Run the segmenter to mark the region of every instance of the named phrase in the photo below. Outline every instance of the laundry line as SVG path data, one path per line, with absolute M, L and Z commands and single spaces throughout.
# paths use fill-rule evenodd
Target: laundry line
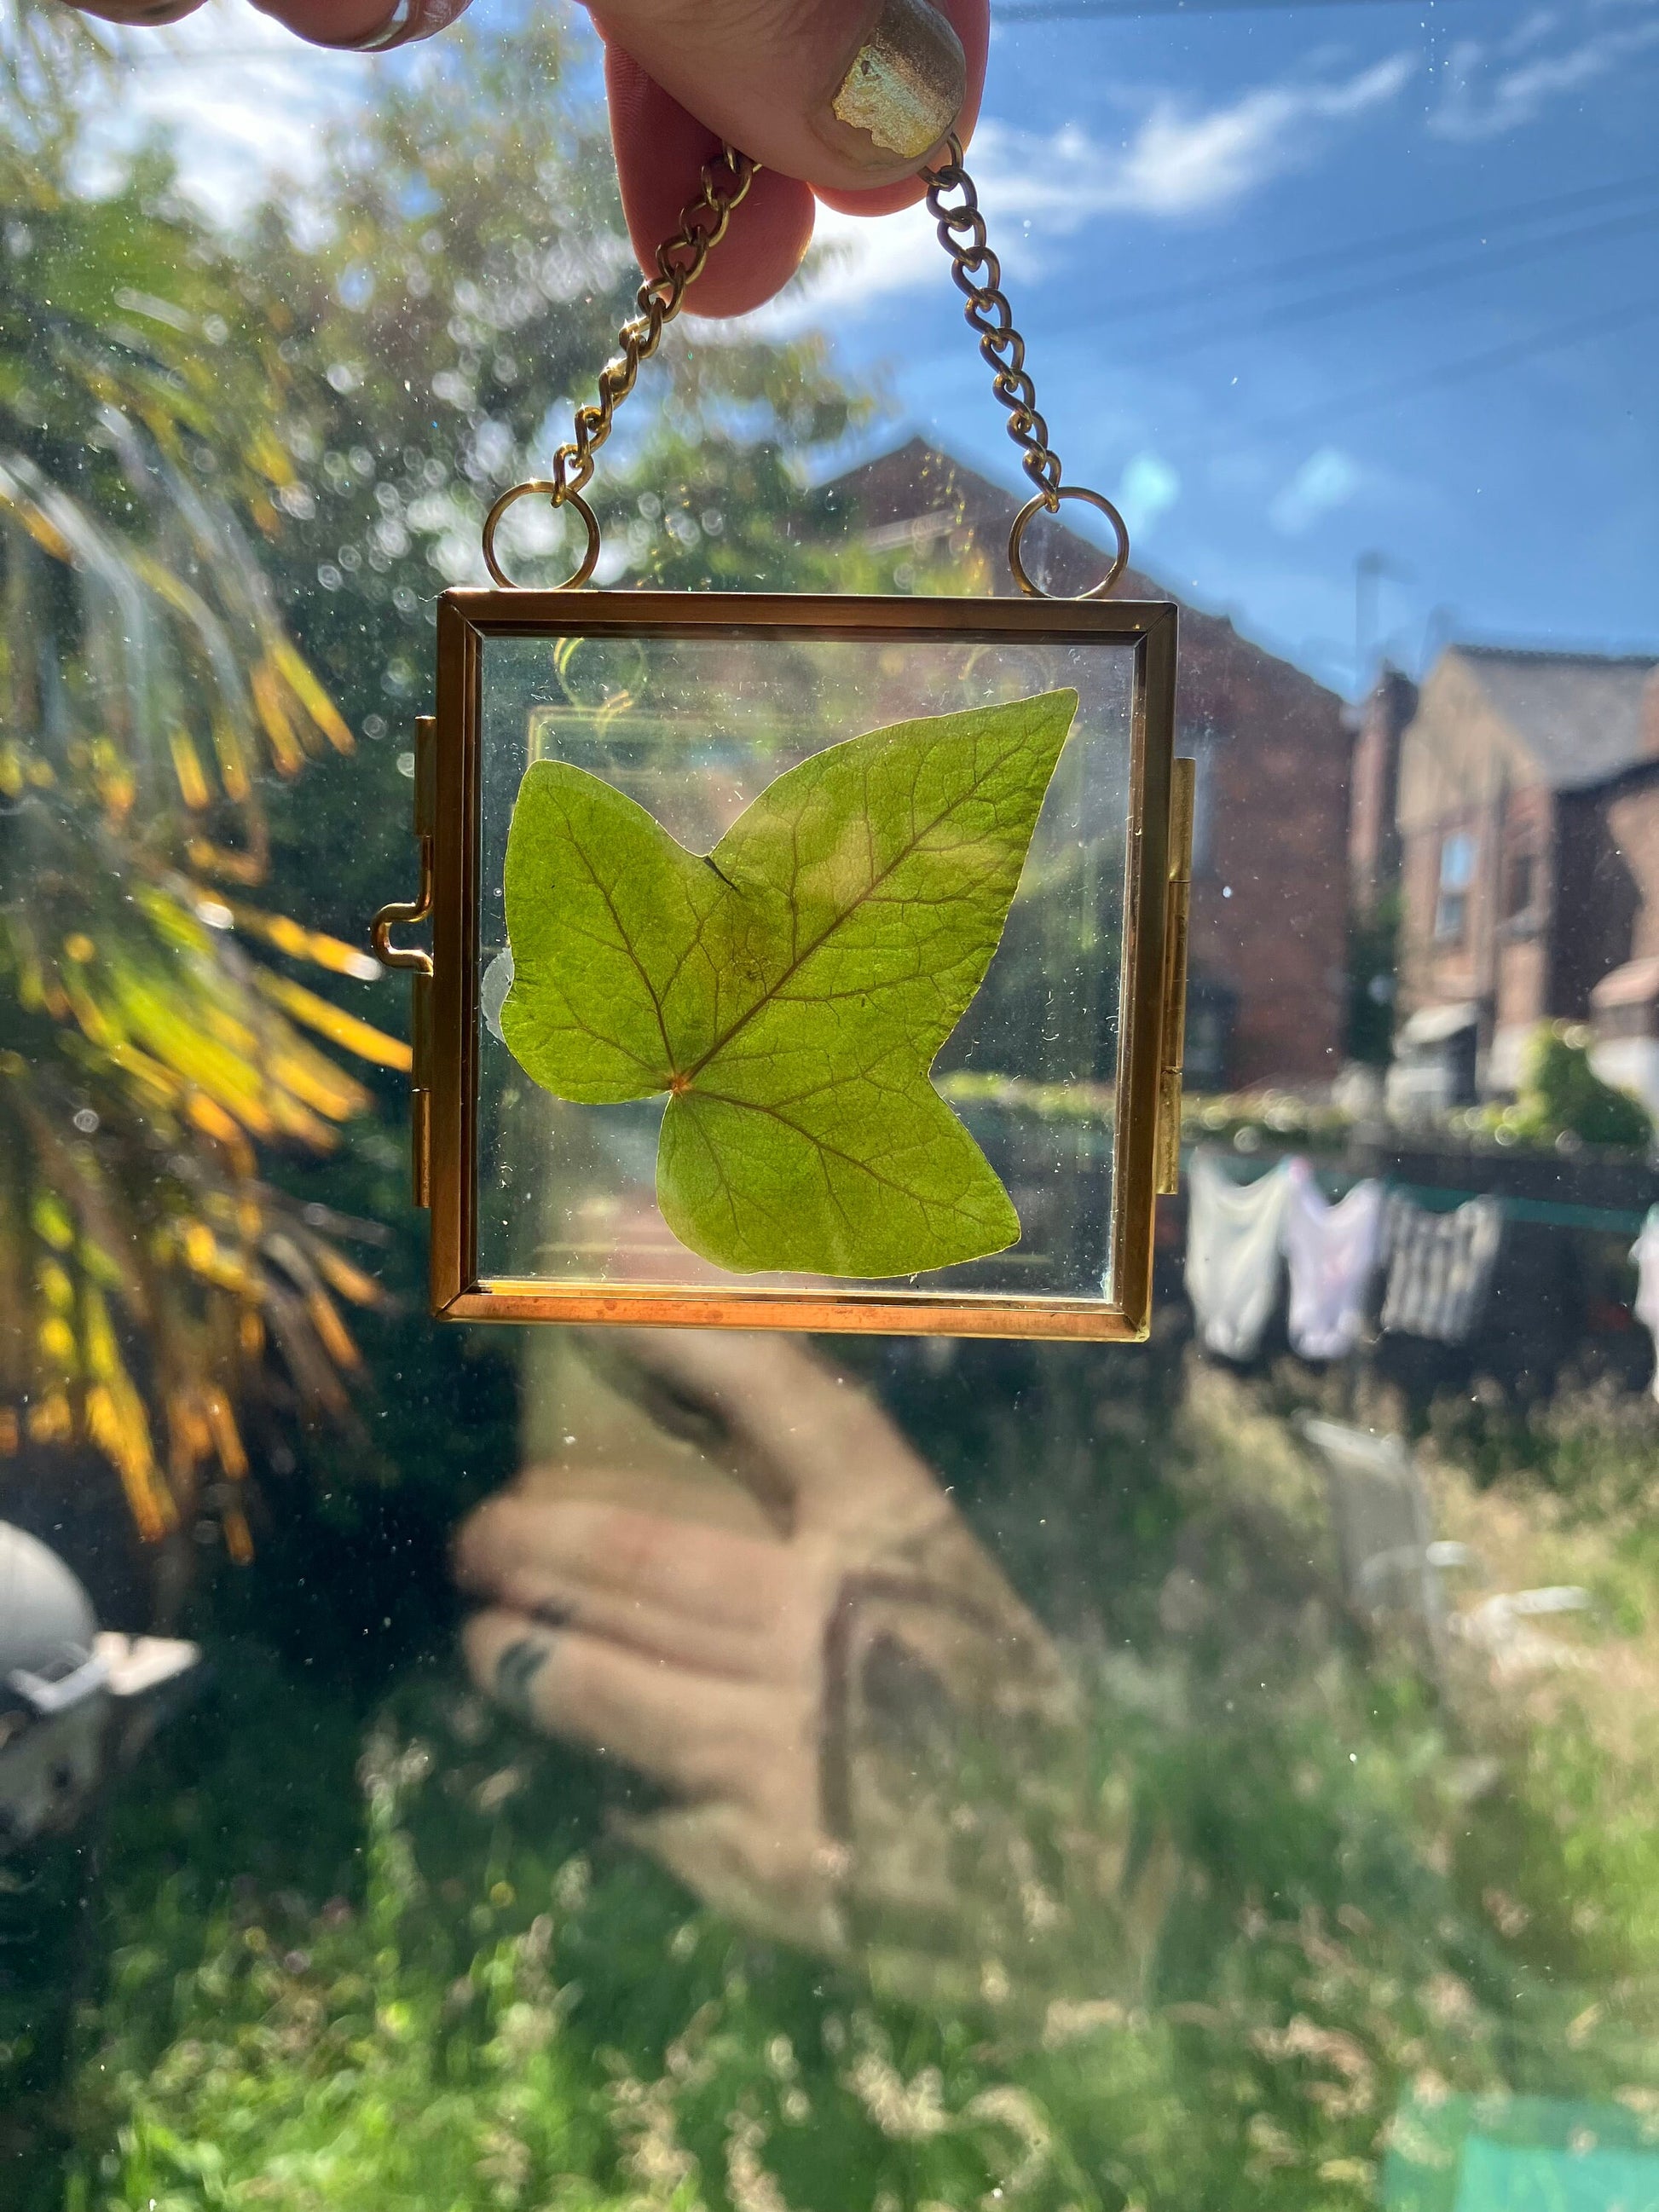
M 1289 1158 L 1306 1158 L 1328 1194 L 1338 1200 L 1358 1184 L 1372 1180 L 1380 1181 L 1390 1194 L 1397 1194 L 1431 1213 L 1451 1212 L 1478 1197 L 1490 1198 L 1501 1206 L 1509 1222 L 1634 1236 L 1642 1232 L 1649 1210 L 1591 1206 L 1486 1191 L 1449 1189 L 1382 1176 L 1376 1177 L 1326 1169 L 1309 1153 L 1289 1151 L 1258 1161 L 1258 1156 L 1226 1156 L 1229 1164 L 1260 1164 L 1263 1176 Z M 1262 1176 L 1233 1177 L 1237 1188 L 1248 1188 Z M 1183 1147 L 1183 1173 L 1200 1146 Z
M 1639 1235 L 1647 1219 L 1647 1208 L 1602 1207 L 1477 1190 L 1449 1189 L 1382 1174 L 1376 1177 L 1329 1165 L 1306 1141 L 1298 1146 L 1290 1132 L 1274 1132 L 1270 1145 L 1257 1152 L 1237 1152 L 1219 1132 L 1183 1134 L 1181 1155 L 1183 1188 L 1188 1183 L 1192 1158 L 1200 1151 L 1226 1160 L 1231 1170 L 1257 1168 L 1259 1174 L 1235 1176 L 1238 1188 L 1248 1188 L 1288 1158 L 1306 1158 L 1329 1194 L 1339 1199 L 1357 1184 L 1374 1179 L 1430 1213 L 1452 1212 L 1477 1198 L 1492 1198 L 1504 1208 L 1506 1222 L 1633 1237 Z M 1115 1153 L 1114 1133 L 1104 1112 L 1096 1117 L 1038 1116 L 1042 1127 L 1052 1133 L 1063 1132 L 1075 1164 L 1111 1164 Z M 981 1087 L 983 1079 L 975 1078 L 971 1090 L 959 1076 L 946 1076 L 940 1088 L 958 1110 L 972 1119 L 975 1110 L 1020 1118 L 1018 1103 Z
M 1328 1198 L 1307 1156 L 1289 1153 L 1247 1182 L 1233 1176 L 1231 1158 L 1217 1148 L 1199 1148 L 1188 1161 L 1185 1279 L 1200 1342 L 1208 1352 L 1246 1363 L 1258 1352 L 1284 1283 L 1288 1286 L 1287 1334 L 1292 1351 L 1319 1363 L 1347 1357 L 1367 1338 L 1375 1286 L 1382 1285 L 1380 1331 L 1457 1344 L 1469 1340 L 1486 1304 L 1506 1224 L 1501 1203 L 1490 1194 L 1476 1194 L 1459 1206 L 1428 1208 L 1376 1177 L 1352 1178 L 1343 1197 Z
M 1366 1340 L 1375 1285 L 1382 1283 L 1379 1331 L 1456 1344 L 1469 1341 L 1486 1305 L 1503 1238 L 1510 1223 L 1528 1218 L 1637 1236 L 1627 1254 L 1638 1275 L 1632 1316 L 1659 1340 L 1659 1203 L 1642 1213 L 1481 1193 L 1464 1194 L 1376 1177 L 1327 1175 L 1326 1183 L 1346 1188 L 1333 1200 L 1306 1154 L 1286 1152 L 1248 1180 L 1235 1176 L 1233 1156 L 1213 1146 L 1194 1150 L 1187 1161 L 1188 1215 L 1186 1279 L 1200 1342 L 1209 1352 L 1246 1362 L 1258 1352 L 1284 1279 L 1288 1285 L 1287 1332 L 1292 1350 L 1318 1362 L 1347 1356 Z M 1650 1389 L 1659 1397 L 1658 1362 Z

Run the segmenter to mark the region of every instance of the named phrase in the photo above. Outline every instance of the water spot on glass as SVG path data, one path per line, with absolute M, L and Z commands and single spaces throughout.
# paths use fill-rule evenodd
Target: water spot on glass
M 502 949 L 489 963 L 481 980 L 480 998 L 484 1021 L 490 1034 L 500 1042 L 505 1042 L 501 1024 L 501 1012 L 514 978 L 514 963 L 511 950 Z

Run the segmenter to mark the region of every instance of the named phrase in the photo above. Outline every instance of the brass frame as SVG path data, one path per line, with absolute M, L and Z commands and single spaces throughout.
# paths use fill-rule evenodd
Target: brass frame
M 434 920 L 430 972 L 416 971 L 415 1191 L 431 1208 L 429 1293 L 433 1315 L 447 1320 L 730 1327 L 828 1331 L 1134 1340 L 1150 1324 L 1154 1203 L 1159 1185 L 1170 1187 L 1179 1111 L 1179 1008 L 1184 991 L 1184 899 L 1190 802 L 1187 775 L 1172 777 L 1177 611 L 1171 604 L 623 592 L 548 592 L 453 588 L 438 601 L 436 715 L 418 724 L 415 819 Z M 1121 640 L 1133 646 L 1131 792 L 1126 871 L 1121 1031 L 1114 1150 L 1110 1300 L 896 1291 L 627 1285 L 479 1277 L 477 1257 L 477 972 L 481 809 L 481 647 L 487 638 L 543 635 L 687 638 L 709 635 L 950 641 Z

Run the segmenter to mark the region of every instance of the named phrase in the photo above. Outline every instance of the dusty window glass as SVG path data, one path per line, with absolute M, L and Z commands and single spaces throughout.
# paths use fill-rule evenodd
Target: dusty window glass
M 368 954 L 368 916 L 413 889 L 414 718 L 432 707 L 434 597 L 482 576 L 480 520 L 507 485 L 543 471 L 634 299 L 586 21 L 490 5 L 407 52 L 331 56 L 220 0 L 168 30 L 115 30 L 24 0 L 0 21 L 0 2204 L 8 2212 L 1632 2212 L 1659 2201 L 1659 1409 L 1652 1392 L 1659 1304 L 1659 433 L 1652 397 L 1655 20 L 1642 4 L 1187 7 L 1012 0 L 997 14 L 974 168 L 1067 483 L 1100 486 L 1129 523 L 1135 592 L 1181 601 L 1180 748 L 1199 762 L 1182 1192 L 1161 1207 L 1151 1339 L 1107 1346 L 437 1326 L 409 1179 L 406 994 Z M 978 595 L 1000 591 L 1023 478 L 925 213 L 821 214 L 817 258 L 750 320 L 672 331 L 605 449 L 593 490 L 607 586 Z M 1115 1049 L 1127 695 L 1105 684 L 1026 877 L 1001 990 L 949 1075 L 1055 1284 L 1098 1279 Z M 568 748 L 693 842 L 726 820 L 769 673 L 729 668 L 696 700 L 714 800 L 665 767 L 646 717 L 703 681 L 684 659 L 586 668 L 538 641 L 500 662 L 515 747 Z M 499 1054 L 482 1160 L 498 1264 L 570 1268 L 659 1237 L 642 1110 L 561 1108 L 562 1214 L 525 1205 Z M 1087 519 L 1027 540 L 1051 583 L 1084 589 L 1104 562 Z M 554 580 L 580 549 L 545 512 L 511 534 L 513 572 Z M 486 793 L 492 895 L 514 786 Z M 599 1212 L 585 1146 L 633 1210 Z
M 1024 641 L 739 637 L 491 637 L 479 647 L 482 915 L 478 954 L 481 1146 L 477 1176 L 480 1277 L 614 1290 L 634 1281 L 685 1288 L 710 1280 L 709 1261 L 671 1228 L 659 1199 L 666 1149 L 664 1093 L 569 1109 L 532 1079 L 503 1031 L 502 1004 L 514 978 L 506 855 L 529 764 L 545 762 L 602 779 L 637 804 L 686 852 L 718 860 L 718 842 L 781 775 L 830 746 L 927 717 L 991 714 L 1054 696 L 1071 728 L 1046 791 L 1000 942 L 966 1013 L 933 1062 L 939 1087 L 994 1155 L 1019 1213 L 1019 1239 L 1007 1252 L 896 1276 L 923 1293 L 1102 1298 L 1111 1292 L 1112 1100 L 1118 1075 L 1127 842 L 1133 741 L 1133 641 L 1040 644 Z M 997 1106 L 999 1079 L 1009 1070 L 1100 1107 L 1064 1164 L 1052 1139 L 1033 1163 L 1012 1150 Z M 842 964 L 817 982 L 797 943 L 784 992 L 822 992 L 839 1029 L 852 1030 L 867 1004 Z M 806 1127 L 814 1079 L 796 1055 L 781 1070 L 778 1126 Z M 779 1232 L 738 1176 L 720 1184 L 744 1237 Z M 812 1283 L 811 1269 L 752 1267 L 744 1279 L 767 1287 Z M 932 900 L 919 920 L 924 969 L 944 962 Z M 884 1212 L 908 1203 L 902 1164 L 880 1170 Z M 980 865 L 971 817 L 950 831 L 959 864 Z M 869 811 L 832 834 L 870 844 Z M 673 946 L 669 976 L 685 974 L 690 941 Z M 878 1032 L 868 1049 L 887 1055 L 891 1047 Z

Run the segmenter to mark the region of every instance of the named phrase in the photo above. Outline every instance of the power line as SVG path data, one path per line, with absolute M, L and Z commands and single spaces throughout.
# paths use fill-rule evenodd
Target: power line
M 1578 209 L 1659 190 L 1659 171 L 1486 210 L 1405 231 L 1356 239 L 1340 245 L 1114 300 L 1112 312 L 1115 322 L 1167 312 L 1180 306 L 1210 301 L 1220 295 L 1244 291 L 1395 256 L 1472 236 L 1483 238 L 1493 232 L 1519 228 Z
M 1364 412 L 1515 365 L 1592 337 L 1607 335 L 1659 315 L 1659 296 L 1569 325 L 1553 325 L 1519 339 L 1407 377 L 1374 386 L 1344 398 L 1249 425 L 1253 435 L 1276 434 L 1319 427 L 1328 421 Z
M 1198 322 L 1160 338 L 1159 344 L 1170 350 L 1233 341 L 1245 329 L 1250 333 L 1304 323 L 1354 308 L 1388 309 L 1401 294 L 1433 289 L 1470 275 L 1496 274 L 1565 248 L 1579 248 L 1650 230 L 1659 217 L 1659 210 L 1617 216 L 1545 239 L 1522 241 L 1497 253 L 1466 255 L 1399 273 L 1385 289 L 1370 277 L 1347 289 L 1329 290 L 1264 310 L 1231 327 Z

